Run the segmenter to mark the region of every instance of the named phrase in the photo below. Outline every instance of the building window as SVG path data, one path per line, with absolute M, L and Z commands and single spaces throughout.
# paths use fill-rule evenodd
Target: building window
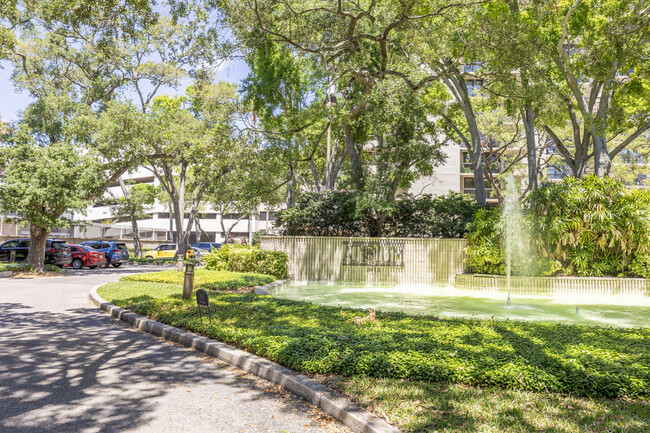
M 550 167 L 548 170 L 548 178 L 556 180 L 557 179 L 562 179 L 567 176 L 564 172 L 555 167 Z
M 483 86 L 483 80 L 467 80 L 466 83 L 469 97 L 470 96 L 477 96 L 480 92 L 481 87 Z

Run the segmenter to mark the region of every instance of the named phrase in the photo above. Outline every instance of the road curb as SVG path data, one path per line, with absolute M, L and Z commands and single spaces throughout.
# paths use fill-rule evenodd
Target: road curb
M 351 401 L 310 378 L 295 372 L 270 361 L 220 342 L 215 341 L 181 329 L 155 321 L 117 306 L 105 300 L 97 294 L 98 286 L 91 289 L 88 296 L 92 303 L 114 317 L 142 330 L 204 353 L 213 357 L 217 358 L 268 381 L 279 385 L 321 409 L 346 426 L 359 433 L 401 433 L 398 429 L 390 425 L 384 420 L 359 407 Z

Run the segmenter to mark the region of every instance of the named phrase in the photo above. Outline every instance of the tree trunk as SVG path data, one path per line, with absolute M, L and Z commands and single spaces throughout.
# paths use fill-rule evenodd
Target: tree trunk
M 132 236 L 135 252 L 135 256 L 137 257 L 141 257 L 142 255 L 141 242 L 139 236 L 138 228 L 138 224 L 136 218 L 132 215 L 130 219 L 131 219 L 132 231 Z
M 30 224 L 30 245 L 27 258 L 27 262 L 30 266 L 33 269 L 38 273 L 44 273 L 44 264 L 46 243 L 50 228 L 38 226 L 34 224 Z
M 529 190 L 532 191 L 538 188 L 537 150 L 536 145 L 535 114 L 529 101 L 524 108 L 521 109 L 522 118 L 526 135 L 527 151 L 528 175 Z
M 346 152 L 349 158 L 352 171 L 352 178 L 358 191 L 363 191 L 364 187 L 364 182 L 363 169 L 360 157 L 355 147 L 350 124 L 348 123 L 343 123 L 342 125 L 344 136 Z
M 467 123 L 470 135 L 470 142 L 465 140 L 466 145 L 470 154 L 474 178 L 476 202 L 483 207 L 486 203 L 486 196 L 483 166 L 481 135 L 477 124 L 475 114 L 473 111 L 471 97 L 468 92 L 467 86 L 463 77 L 459 75 L 457 76 L 443 77 L 443 81 L 454 97 L 462 110 Z M 454 128 L 461 137 L 464 137 L 457 128 Z
M 179 187 L 174 202 L 176 226 L 175 228 L 177 240 L 177 255 L 179 271 L 182 271 L 182 261 L 186 259 L 187 243 L 185 236 L 184 224 L 183 224 L 185 212 L 186 173 L 186 166 L 182 165 L 179 177 Z
M 293 207 L 295 204 L 296 197 L 295 196 L 295 186 L 296 182 L 295 179 L 295 175 L 292 171 L 290 174 L 291 177 L 287 183 L 286 204 L 287 208 Z
M 607 147 L 607 143 L 605 137 L 599 134 L 600 135 L 593 135 L 592 139 L 593 141 L 593 147 L 595 162 L 595 172 L 597 177 L 601 178 L 608 175 L 610 171 L 611 167 L 611 161 Z
M 140 242 L 137 219 L 132 215 L 130 217 L 132 228 L 132 235 L 135 252 L 135 257 L 142 257 L 142 251 L 140 246 Z M 118 179 L 119 184 L 123 193 L 125 200 L 130 201 L 130 195 L 129 190 L 126 185 L 121 176 Z
M 476 200 L 479 205 L 486 205 L 486 195 L 483 164 L 481 136 L 477 126 L 476 119 L 470 104 L 467 104 L 464 110 L 469 129 L 472 147 L 470 150 L 469 148 L 474 178 Z

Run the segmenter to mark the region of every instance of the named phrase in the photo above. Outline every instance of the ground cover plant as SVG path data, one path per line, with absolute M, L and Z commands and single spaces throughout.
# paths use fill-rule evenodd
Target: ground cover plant
M 473 433 L 479 432 L 502 433 L 604 433 L 647 433 L 650 429 L 650 405 L 649 401 L 596 398 L 583 398 L 561 394 L 472 387 L 452 384 L 389 378 L 380 379 L 361 376 L 346 377 L 338 375 L 329 375 L 315 378 L 325 385 L 340 392 L 367 409 L 387 418 L 391 424 L 398 426 L 402 432 Z
M 28 263 L 22 263 L 6 263 L 0 264 L 0 272 L 10 271 L 21 272 L 36 272 Z M 61 268 L 53 265 L 46 264 L 44 267 L 44 271 L 53 272 L 61 272 Z
M 195 288 L 201 288 L 215 290 L 233 289 L 251 287 L 268 284 L 276 279 L 272 276 L 260 274 L 210 270 L 203 268 L 195 269 L 194 284 Z M 184 277 L 184 273 L 171 268 L 170 270 L 148 273 L 142 273 L 130 275 L 122 277 L 122 281 L 152 282 L 156 283 L 183 284 Z
M 133 286 L 124 286 L 124 282 L 103 289 L 107 299 L 121 306 L 130 306 L 137 312 L 168 324 L 191 330 L 250 351 L 301 372 L 413 380 L 542 392 L 557 392 L 589 397 L 619 397 L 648 399 L 650 395 L 650 329 L 611 329 L 531 322 L 455 319 L 415 316 L 398 313 L 378 313 L 374 317 L 360 310 L 323 306 L 250 294 L 210 293 L 214 314 L 213 326 L 201 324 L 194 300 L 183 301 L 177 288 L 174 295 L 154 295 L 156 287 L 144 284 L 137 289 L 147 298 L 120 291 Z

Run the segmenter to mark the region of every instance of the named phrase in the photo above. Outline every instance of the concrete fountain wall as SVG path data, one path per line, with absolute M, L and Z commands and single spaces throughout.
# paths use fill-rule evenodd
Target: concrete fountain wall
M 512 276 L 510 290 L 512 294 L 554 295 L 597 296 L 650 296 L 650 280 L 638 278 L 588 277 L 528 277 Z M 455 277 L 455 287 L 460 289 L 489 292 L 502 292 L 507 290 L 507 280 L 505 276 L 476 274 L 462 274 Z
M 289 276 L 295 280 L 309 281 L 353 282 L 399 284 L 453 284 L 457 275 L 464 272 L 464 250 L 467 242 L 463 239 L 372 238 L 330 237 L 261 237 L 260 248 L 287 252 L 289 259 Z
M 394 284 L 453 285 L 459 289 L 494 292 L 507 290 L 506 276 L 471 274 L 464 274 L 464 265 L 466 241 L 462 239 L 369 238 L 331 237 L 269 237 L 261 237 L 260 245 L 263 249 L 283 251 L 289 255 L 289 276 L 296 281 L 319 281 L 379 284 Z M 513 293 L 560 295 L 605 295 L 650 296 L 650 280 L 631 278 L 540 277 L 522 277 L 512 276 L 511 289 Z

